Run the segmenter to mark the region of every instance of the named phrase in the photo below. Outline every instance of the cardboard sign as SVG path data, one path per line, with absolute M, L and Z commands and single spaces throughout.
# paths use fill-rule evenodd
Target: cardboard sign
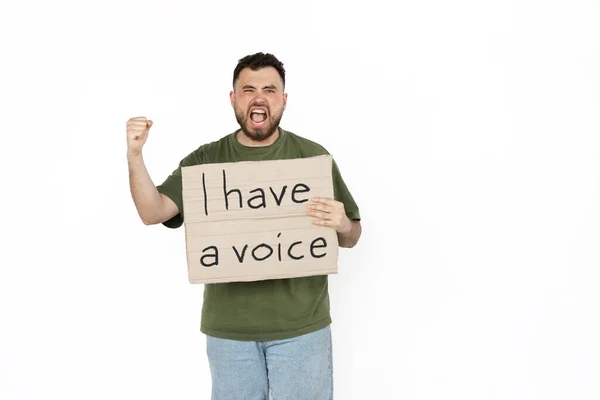
M 313 226 L 312 222 L 315 218 L 307 215 L 307 205 L 313 197 L 333 198 L 332 156 L 327 155 L 299 159 L 211 164 L 182 167 L 184 219 L 189 282 L 194 283 L 207 283 L 262 280 L 331 274 L 337 273 L 338 251 L 337 234 L 333 228 Z

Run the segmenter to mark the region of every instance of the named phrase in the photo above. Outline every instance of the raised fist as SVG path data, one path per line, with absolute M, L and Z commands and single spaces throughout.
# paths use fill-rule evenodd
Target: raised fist
M 143 146 L 146 142 L 149 130 L 153 123 L 145 117 L 136 117 L 128 120 L 126 125 L 127 139 L 127 146 L 128 155 L 136 156 L 141 154 Z

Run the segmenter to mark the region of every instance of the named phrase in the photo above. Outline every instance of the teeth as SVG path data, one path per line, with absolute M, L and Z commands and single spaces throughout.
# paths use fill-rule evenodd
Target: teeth
M 266 114 L 264 113 L 267 113 L 263 110 L 253 110 L 252 113 Z

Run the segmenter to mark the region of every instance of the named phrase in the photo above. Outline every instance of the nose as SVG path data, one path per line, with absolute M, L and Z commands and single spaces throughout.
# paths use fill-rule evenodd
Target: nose
M 266 99 L 262 92 L 255 92 L 252 101 L 255 105 L 265 105 L 266 103 Z

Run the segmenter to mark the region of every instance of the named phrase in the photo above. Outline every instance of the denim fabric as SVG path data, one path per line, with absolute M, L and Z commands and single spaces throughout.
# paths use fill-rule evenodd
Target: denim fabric
M 207 336 L 207 351 L 212 380 L 212 400 L 305 400 L 333 400 L 332 342 L 330 326 L 318 331 L 289 339 L 261 342 L 228 340 Z

